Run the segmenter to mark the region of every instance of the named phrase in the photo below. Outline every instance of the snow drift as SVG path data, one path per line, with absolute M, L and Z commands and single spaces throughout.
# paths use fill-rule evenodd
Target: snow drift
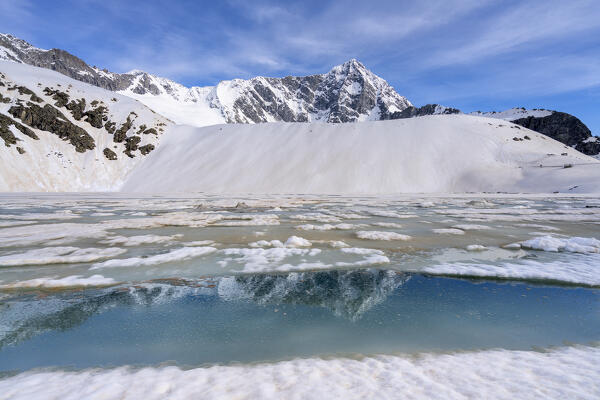
M 432 192 L 480 192 L 484 191 L 533 192 L 600 192 L 600 162 L 545 136 L 511 123 L 494 119 L 462 115 L 438 115 L 410 119 L 342 124 L 273 123 L 253 125 L 219 125 L 201 128 L 176 126 L 165 135 L 157 150 L 139 164 L 120 190 L 130 192 L 283 193 L 304 194 L 308 193 L 367 194 Z

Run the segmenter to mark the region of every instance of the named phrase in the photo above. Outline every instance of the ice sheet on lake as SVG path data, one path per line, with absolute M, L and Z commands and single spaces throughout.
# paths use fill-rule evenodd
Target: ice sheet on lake
M 89 277 L 84 277 L 80 275 L 73 275 L 62 278 L 58 278 L 48 277 L 16 282 L 10 284 L 0 285 L 0 288 L 8 289 L 19 288 L 39 288 L 37 287 L 52 288 L 70 287 L 81 286 L 104 286 L 116 283 L 114 279 L 105 277 L 101 275 L 93 275 Z
M 567 257 L 551 261 L 541 261 L 526 259 L 515 260 L 511 262 L 489 263 L 457 262 L 445 263 L 424 267 L 420 272 L 438 275 L 481 277 L 494 278 L 551 281 L 555 281 L 593 286 L 600 286 L 600 257 L 596 254 L 574 254 Z
M 213 253 L 218 249 L 208 246 L 206 247 L 185 247 L 170 251 L 169 252 L 146 257 L 136 257 L 121 259 L 114 259 L 99 263 L 94 264 L 90 269 L 92 270 L 105 268 L 122 267 L 127 267 L 148 266 L 162 264 L 177 261 L 183 261 Z
M 520 243 L 521 247 L 531 249 L 555 252 L 590 253 L 600 253 L 600 240 L 593 238 L 574 237 L 560 238 L 549 236 L 541 236 Z
M 374 240 L 386 240 L 384 241 L 397 240 L 406 241 L 411 239 L 411 236 L 397 233 L 396 232 L 380 231 L 359 231 L 355 233 L 359 239 Z
M 111 247 L 102 249 L 98 248 L 57 247 L 48 247 L 46 248 L 34 249 L 21 253 L 16 253 L 8 255 L 0 256 L 0 266 L 40 265 L 50 264 L 85 263 L 113 257 L 124 253 L 127 251 L 119 248 Z

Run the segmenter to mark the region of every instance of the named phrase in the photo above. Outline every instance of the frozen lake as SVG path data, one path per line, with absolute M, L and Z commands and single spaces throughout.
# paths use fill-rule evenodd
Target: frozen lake
M 463 358 L 499 359 L 510 369 L 515 357 L 533 367 L 541 362 L 561 370 L 566 379 L 587 379 L 580 371 L 598 377 L 598 363 L 586 364 L 600 355 L 600 200 L 593 197 L 491 195 L 487 196 L 363 197 L 273 196 L 241 199 L 206 196 L 168 198 L 159 196 L 132 198 L 122 194 L 24 195 L 13 194 L 0 196 L 0 374 L 0 390 L 22 380 L 34 386 L 50 376 L 60 390 L 70 379 L 125 379 L 123 374 L 151 371 L 158 383 L 169 372 L 224 379 L 230 368 L 242 368 L 251 380 L 263 368 L 297 368 L 303 363 L 327 376 L 320 368 L 357 363 L 356 369 L 370 363 L 400 363 L 418 371 L 422 357 L 432 362 L 431 371 L 449 360 L 461 364 Z M 514 379 L 512 371 L 498 368 L 497 379 Z M 223 369 L 218 378 L 211 377 L 216 365 Z M 273 385 L 293 385 L 283 377 Z M 407 371 L 395 364 L 392 375 Z M 25 394 L 6 392 L 9 399 Z M 369 378 L 381 384 L 382 375 Z

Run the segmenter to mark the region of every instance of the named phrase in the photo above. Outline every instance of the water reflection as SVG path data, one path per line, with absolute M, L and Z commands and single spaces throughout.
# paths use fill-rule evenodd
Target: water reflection
M 261 275 L 226 277 L 191 282 L 178 280 L 145 283 L 133 286 L 58 293 L 32 293 L 9 297 L 0 301 L 0 348 L 27 340 L 38 334 L 48 331 L 66 331 L 81 324 L 94 315 L 119 306 L 134 307 L 144 307 L 202 297 L 226 301 L 239 301 L 252 302 L 260 305 L 271 304 L 296 304 L 323 307 L 332 311 L 334 315 L 355 321 L 371 308 L 381 302 L 408 279 L 407 275 L 389 271 L 369 269 L 356 271 L 334 271 L 291 273 L 286 275 Z M 198 306 L 207 303 L 197 302 Z
M 246 298 L 260 304 L 299 304 L 324 307 L 332 311 L 335 315 L 353 320 L 357 320 L 367 311 L 381 302 L 408 279 L 407 275 L 394 272 L 376 269 L 366 269 L 368 270 L 292 273 L 285 275 L 262 275 L 229 277 L 221 279 L 218 286 L 219 295 L 224 299 L 231 300 Z

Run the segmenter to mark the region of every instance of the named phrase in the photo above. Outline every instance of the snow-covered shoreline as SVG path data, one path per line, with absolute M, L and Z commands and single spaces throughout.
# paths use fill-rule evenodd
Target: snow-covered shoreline
M 498 399 L 562 399 L 566 398 L 595 399 L 600 396 L 600 365 L 597 361 L 600 356 L 600 348 L 579 346 L 554 349 L 547 351 L 524 351 L 492 350 L 449 354 L 387 355 L 354 359 L 348 358 L 312 358 L 261 364 L 215 366 L 185 370 L 177 367 L 148 367 L 140 369 L 125 367 L 110 369 L 91 369 L 80 371 L 40 370 L 27 372 L 0 380 L 0 399 L 117 399 L 207 399 L 334 398 L 355 399 L 376 398 L 385 399 L 404 398 L 455 399 L 492 397 Z

